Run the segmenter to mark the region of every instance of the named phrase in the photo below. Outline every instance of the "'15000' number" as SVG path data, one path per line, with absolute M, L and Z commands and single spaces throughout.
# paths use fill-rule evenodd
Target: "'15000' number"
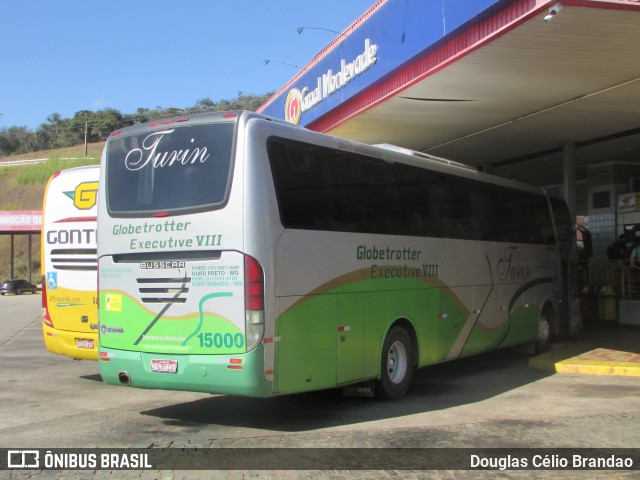
M 240 348 L 244 347 L 245 341 L 244 336 L 239 333 L 234 334 L 228 333 L 224 334 L 218 333 L 201 333 L 197 335 L 201 347 L 210 348 L 231 348 L 233 347 Z

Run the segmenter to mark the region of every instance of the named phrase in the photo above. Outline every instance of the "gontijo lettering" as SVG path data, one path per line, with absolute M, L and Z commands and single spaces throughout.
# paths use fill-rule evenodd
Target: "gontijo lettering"
M 46 232 L 46 238 L 47 244 L 55 245 L 56 244 L 95 244 L 96 240 L 96 230 L 92 227 L 87 229 L 58 230 L 60 231 L 50 230 Z
M 98 186 L 98 182 L 93 181 L 91 182 L 83 182 L 76 187 L 73 197 L 75 207 L 82 210 L 87 210 L 92 208 L 96 205 Z

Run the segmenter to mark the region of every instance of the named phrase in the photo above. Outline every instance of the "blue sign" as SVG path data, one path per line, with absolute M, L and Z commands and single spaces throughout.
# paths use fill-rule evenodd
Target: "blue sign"
M 46 286 L 47 290 L 54 290 L 58 288 L 57 276 L 57 272 L 48 272 L 46 276 Z
M 384 77 L 428 51 L 447 36 L 454 35 L 456 30 L 501 0 L 426 0 L 410 2 L 403 0 L 389 0 L 383 4 L 319 60 L 303 75 L 289 85 L 260 109 L 261 113 L 305 126 L 313 122 L 377 82 L 384 81 Z

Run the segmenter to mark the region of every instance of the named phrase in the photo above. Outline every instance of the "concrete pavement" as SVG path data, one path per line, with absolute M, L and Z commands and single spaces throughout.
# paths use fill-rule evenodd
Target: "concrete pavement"
M 620 324 L 613 322 L 593 322 L 585 325 L 582 331 L 568 338 L 554 342 L 549 352 L 530 358 L 529 367 L 560 373 L 566 373 L 596 375 L 640 376 L 640 327 Z

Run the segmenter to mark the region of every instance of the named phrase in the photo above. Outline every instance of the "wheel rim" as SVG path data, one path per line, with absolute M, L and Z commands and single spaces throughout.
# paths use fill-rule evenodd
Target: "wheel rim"
M 538 341 L 541 345 L 545 345 L 548 343 L 550 336 L 550 326 L 548 321 L 545 316 L 541 316 L 539 320 L 538 331 Z
M 408 357 L 406 348 L 402 342 L 396 341 L 391 346 L 387 355 L 387 369 L 389 378 L 393 383 L 398 384 L 402 382 L 406 375 L 408 367 Z

